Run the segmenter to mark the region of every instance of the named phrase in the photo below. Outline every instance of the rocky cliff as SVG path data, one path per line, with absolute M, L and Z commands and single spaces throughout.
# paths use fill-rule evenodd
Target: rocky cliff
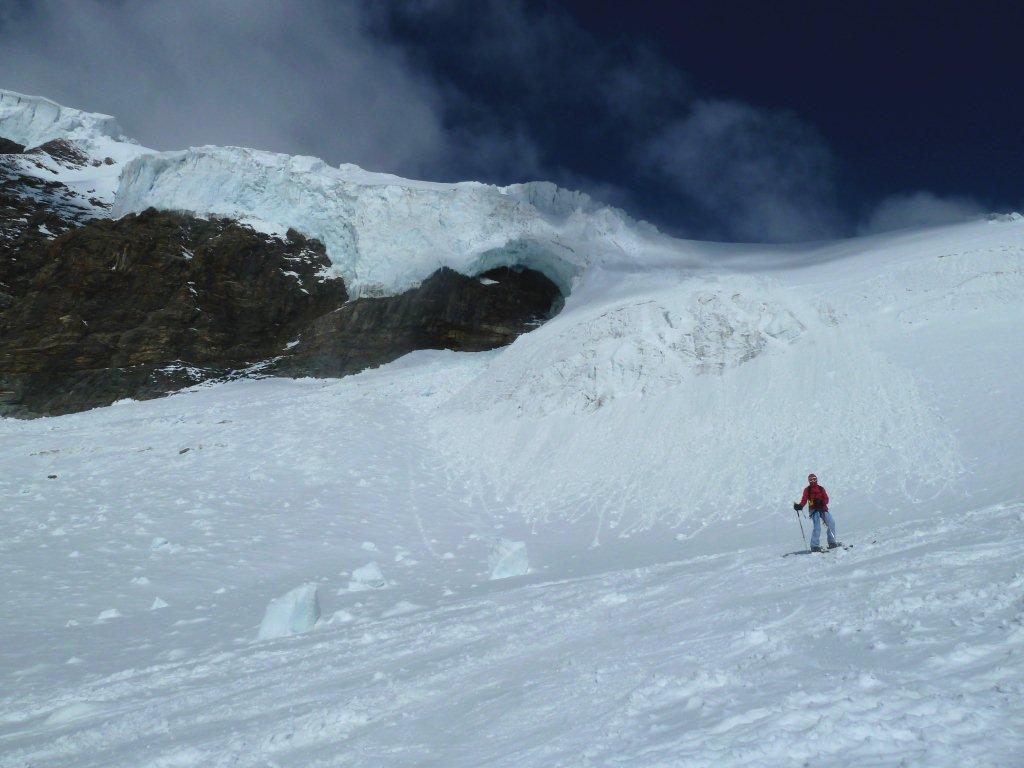
M 265 234 L 231 220 L 149 210 L 115 220 L 93 217 L 97 206 L 78 206 L 77 193 L 58 182 L 21 172 L 11 159 L 25 148 L 8 139 L 0 161 L 0 413 L 23 416 L 65 413 L 108 404 L 118 399 L 152 397 L 209 379 L 247 375 L 338 376 L 385 363 L 418 348 L 485 350 L 506 344 L 559 310 L 562 295 L 552 281 L 532 270 L 500 268 L 472 277 L 442 267 L 418 286 L 396 296 L 350 300 L 343 280 L 333 275 L 323 245 L 292 230 L 282 237 Z M 55 142 L 40 149 L 51 163 L 86 163 L 68 143 Z

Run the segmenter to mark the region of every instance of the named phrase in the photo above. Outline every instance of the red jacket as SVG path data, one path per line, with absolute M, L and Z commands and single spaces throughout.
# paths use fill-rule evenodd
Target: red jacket
M 829 496 L 823 486 L 819 485 L 808 485 L 804 490 L 802 498 L 798 506 L 802 509 L 810 501 L 810 511 L 828 511 Z

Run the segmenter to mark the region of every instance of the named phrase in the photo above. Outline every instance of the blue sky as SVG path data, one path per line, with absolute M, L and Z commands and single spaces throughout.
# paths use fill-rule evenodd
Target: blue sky
M 0 5 L 0 86 L 116 115 L 131 135 L 161 150 L 206 143 L 243 145 L 301 154 L 422 178 L 507 183 L 541 178 L 578 188 L 682 236 L 753 241 L 811 240 L 949 220 L 1021 207 L 1024 152 L 1020 147 L 1022 61 L 1015 40 L 1024 28 L 1024 9 L 1013 3 L 769 3 L 732 1 L 664 3 L 408 0 L 404 2 L 202 2 L 130 3 L 96 0 L 54 0 Z

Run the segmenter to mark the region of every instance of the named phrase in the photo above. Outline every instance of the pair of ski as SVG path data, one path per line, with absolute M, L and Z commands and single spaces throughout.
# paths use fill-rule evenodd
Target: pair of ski
M 831 549 L 824 549 L 814 550 L 808 549 L 800 550 L 783 554 L 782 557 L 787 557 L 793 555 L 823 554 L 826 553 L 841 549 L 844 550 L 848 550 L 853 548 L 853 544 L 844 544 L 840 542 L 837 546 Z
M 792 555 L 810 554 L 830 552 L 836 549 L 841 549 L 846 550 L 850 549 L 854 545 L 845 545 L 840 542 L 834 546 L 826 549 L 813 549 L 809 548 L 784 554 L 782 557 L 786 557 Z M 794 505 L 800 527 L 802 537 L 807 547 L 807 540 L 804 531 L 799 507 Z M 834 538 L 834 533 L 829 527 L 828 532 L 829 538 Z

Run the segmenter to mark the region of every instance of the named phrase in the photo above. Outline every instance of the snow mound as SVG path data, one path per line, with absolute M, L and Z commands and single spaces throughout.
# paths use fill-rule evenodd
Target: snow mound
M 257 639 L 264 640 L 285 637 L 309 632 L 314 628 L 321 615 L 316 584 L 307 583 L 270 602 L 260 626 Z
M 380 589 L 386 587 L 387 583 L 380 568 L 376 562 L 370 562 L 364 566 L 353 571 L 351 577 L 348 587 L 348 591 L 362 591 L 370 589 Z
M 560 315 L 492 356 L 477 375 L 440 406 L 429 425 L 438 447 L 468 484 L 488 488 L 531 522 L 591 522 L 596 536 L 628 534 L 662 524 L 678 527 L 683 541 L 721 520 L 737 519 L 778 499 L 779 478 L 813 469 L 823 477 L 841 477 L 851 508 L 884 489 L 916 504 L 954 488 L 965 469 L 963 449 L 950 427 L 949 406 L 935 399 L 933 381 L 919 373 L 921 351 L 907 334 L 931 333 L 938 322 L 966 327 L 1017 311 L 1024 299 L 1024 253 L 1015 224 L 997 230 L 986 224 L 970 224 L 958 230 L 868 241 L 876 251 L 816 266 L 762 274 L 665 272 L 628 275 L 592 270 L 583 277 Z
M 169 542 L 166 538 L 160 537 L 154 537 L 149 548 L 151 552 L 156 553 L 176 554 L 182 550 L 182 546 Z
M 543 327 L 500 354 L 488 372 L 459 396 L 462 407 L 480 412 L 510 402 L 519 413 L 541 415 L 557 411 L 576 413 L 593 412 L 617 398 L 667 391 L 696 376 L 722 373 L 725 369 L 736 367 L 774 348 L 783 349 L 798 339 L 807 327 L 770 284 L 740 277 L 724 281 L 676 276 L 679 286 L 608 303 L 594 302 Z
M 381 618 L 389 618 L 415 612 L 423 609 L 423 606 L 405 600 L 397 602 L 392 608 L 384 610 L 381 614 Z
M 319 159 L 238 148 L 205 146 L 182 151 L 141 155 L 124 168 L 112 215 L 121 216 L 151 207 L 236 218 L 269 232 L 282 232 L 290 227 L 323 242 L 336 272 L 344 277 L 353 295 L 392 294 L 414 286 L 444 265 L 470 275 L 498 266 L 520 265 L 542 271 L 568 294 L 573 279 L 588 263 L 628 263 L 655 255 L 670 241 L 649 225 L 639 224 L 620 211 L 599 205 L 584 194 L 541 182 L 498 187 L 475 182 L 447 183 L 418 182 L 363 170 L 350 164 L 332 168 Z
M 62 106 L 45 98 L 25 95 L 11 91 L 0 89 L 0 136 L 12 140 L 30 149 L 55 139 L 66 139 L 93 145 L 101 139 L 129 142 L 113 117 Z
M 496 580 L 525 575 L 529 572 L 529 560 L 525 542 L 501 538 L 493 547 L 488 558 L 488 564 L 491 572 L 490 579 Z

